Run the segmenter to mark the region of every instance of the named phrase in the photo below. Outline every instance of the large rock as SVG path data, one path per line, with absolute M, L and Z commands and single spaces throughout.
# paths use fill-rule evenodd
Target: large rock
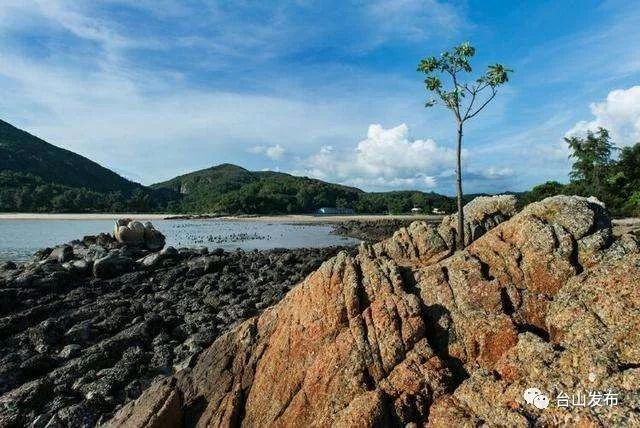
M 457 216 L 455 214 L 444 218 L 440 225 L 436 227 L 423 221 L 416 221 L 407 227 L 403 227 L 394 233 L 393 237 L 374 245 L 373 249 L 376 255 L 388 257 L 403 265 L 416 266 L 431 264 L 450 256 L 456 249 Z M 467 245 L 481 236 L 487 231 L 512 217 L 516 212 L 516 198 L 512 195 L 503 195 L 490 197 L 478 197 L 464 207 L 466 232 L 465 241 Z
M 93 273 L 96 278 L 101 278 L 106 279 L 115 277 L 131 270 L 133 263 L 131 258 L 121 255 L 117 253 L 112 253 L 102 258 L 95 260 L 93 267 Z
M 517 211 L 517 198 L 513 195 L 498 195 L 496 196 L 477 197 L 463 207 L 465 236 L 465 247 L 494 227 L 513 216 Z M 457 212 L 444 218 L 438 230 L 440 234 L 445 240 L 448 246 L 455 248 L 456 244 L 458 224 Z
M 529 206 L 509 220 L 490 208 L 477 216 L 469 215 L 470 225 L 480 225 L 487 230 L 465 250 L 451 255 L 452 239 L 418 222 L 378 245 L 363 245 L 355 256 L 342 253 L 329 260 L 286 296 L 280 303 L 217 339 L 199 358 L 195 365 L 158 384 L 117 413 L 112 426 L 154 426 L 146 415 L 165 404 L 171 393 L 181 397 L 180 422 L 167 418 L 166 422 L 197 426 L 381 426 L 415 424 L 437 426 L 552 426 L 574 424 L 585 426 L 638 424 L 640 298 L 637 287 L 640 274 L 640 258 L 634 236 L 614 241 L 602 207 L 585 199 L 561 196 Z M 581 388 L 618 389 L 625 404 L 588 410 L 560 408 L 554 404 L 544 412 L 523 401 L 523 390 L 535 385 L 552 397 L 559 392 L 575 393 Z M 469 235 L 477 238 L 479 229 Z
M 138 221 L 127 219 L 120 219 L 116 221 L 114 228 L 114 236 L 118 242 L 131 246 L 141 246 L 153 251 L 159 251 L 165 246 L 165 238 L 163 234 L 155 229 L 150 222 L 144 224 Z

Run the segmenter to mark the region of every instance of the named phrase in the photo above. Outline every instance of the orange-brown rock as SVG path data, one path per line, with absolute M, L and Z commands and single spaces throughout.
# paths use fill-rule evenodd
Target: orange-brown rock
M 526 426 L 532 423 L 549 426 L 566 423 L 635 422 L 638 415 L 622 418 L 625 412 L 637 412 L 640 299 L 637 288 L 640 269 L 637 241 L 632 236 L 613 241 L 610 224 L 600 206 L 582 198 L 560 196 L 532 205 L 485 233 L 476 228 L 477 239 L 466 250 L 450 255 L 451 235 L 446 236 L 420 222 L 396 233 L 393 238 L 371 246 L 363 245 L 355 257 L 342 253 L 326 262 L 278 304 L 219 338 L 201 355 L 193 368 L 176 373 L 173 379 L 156 385 L 119 411 L 110 425 L 146 427 L 160 419 L 192 426 L 378 426 L 415 424 L 437 426 Z M 541 411 L 523 401 L 522 392 L 532 385 L 551 394 L 575 386 L 619 387 L 629 394 L 627 403 L 615 409 L 603 408 L 591 412 L 567 411 L 556 407 Z M 514 214 L 509 212 L 476 217 L 476 224 L 498 223 Z M 150 418 L 154 410 L 167 408 L 166 417 Z

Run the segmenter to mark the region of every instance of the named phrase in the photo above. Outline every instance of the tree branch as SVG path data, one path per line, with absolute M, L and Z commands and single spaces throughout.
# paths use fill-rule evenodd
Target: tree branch
M 468 117 L 469 113 L 474 105 L 477 93 L 478 93 L 476 88 L 475 87 L 473 91 L 470 91 L 472 95 L 472 98 L 468 107 L 464 115 L 464 119 L 462 120 L 466 120 Z
M 455 109 L 452 108 L 459 123 L 461 120 L 462 122 L 462 118 L 460 114 L 459 104 L 459 98 L 456 94 L 456 105 Z M 457 94 L 458 86 L 456 72 L 448 69 L 445 69 L 451 76 L 453 80 L 454 86 L 455 89 Z
M 494 98 L 497 93 L 496 89 L 492 86 L 492 93 L 490 97 L 474 112 L 471 114 L 466 114 L 463 120 L 464 121 L 465 121 L 472 118 L 476 115 Z

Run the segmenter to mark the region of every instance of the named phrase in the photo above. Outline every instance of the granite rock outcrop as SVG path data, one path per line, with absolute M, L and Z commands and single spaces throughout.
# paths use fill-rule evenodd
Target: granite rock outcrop
M 464 251 L 452 251 L 455 234 L 446 218 L 438 228 L 419 222 L 397 232 L 392 238 L 373 245 L 363 244 L 355 255 L 342 252 L 321 265 L 279 303 L 221 336 L 200 356 L 194 366 L 181 371 L 144 392 L 139 399 L 123 407 L 107 426 L 156 427 L 146 417 L 151 406 L 171 409 L 171 422 L 188 426 L 434 426 L 580 426 L 639 425 L 638 394 L 640 387 L 640 294 L 640 254 L 637 236 L 612 237 L 610 222 L 602 206 L 582 197 L 556 196 L 528 206 L 518 213 L 509 197 L 478 201 L 468 206 L 469 245 Z M 617 405 L 561 407 L 553 397 L 593 391 L 617 394 Z M 543 411 L 524 401 L 523 391 L 535 385 L 551 397 L 550 407 Z

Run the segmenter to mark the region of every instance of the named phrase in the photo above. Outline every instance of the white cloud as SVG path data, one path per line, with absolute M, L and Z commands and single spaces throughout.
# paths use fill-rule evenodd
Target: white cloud
M 257 146 L 253 146 L 248 149 L 248 152 L 254 154 L 264 154 L 269 158 L 273 160 L 278 160 L 282 158 L 286 151 L 280 144 L 277 144 L 272 146 L 263 146 L 261 145 Z
M 594 117 L 591 121 L 581 121 L 575 124 L 567 133 L 567 135 L 584 135 L 588 130 L 595 131 L 600 127 L 605 128 L 609 131 L 614 143 L 620 146 L 627 146 L 640 142 L 640 86 L 634 86 L 627 89 L 617 89 L 608 93 L 606 100 L 599 102 L 595 102 L 590 105 L 590 109 Z
M 512 168 L 505 167 L 501 168 L 495 167 L 489 167 L 484 170 L 479 174 L 484 178 L 492 180 L 501 179 L 511 177 L 515 174 Z
M 331 146 L 324 146 L 315 154 L 304 160 L 305 170 L 298 172 L 318 178 L 371 189 L 400 188 L 434 188 L 437 184 L 437 176 L 445 174 L 454 168 L 455 156 L 454 150 L 438 146 L 433 139 L 420 139 L 412 140 L 409 136 L 409 130 L 406 124 L 387 129 L 378 124 L 371 124 L 368 129 L 367 138 L 359 142 L 355 148 L 344 150 L 337 150 Z
M 285 150 L 280 144 L 276 144 L 275 146 L 268 147 L 266 151 L 266 155 L 273 160 L 276 160 L 281 159 L 285 152 Z
M 377 0 L 368 4 L 367 11 L 376 26 L 376 34 L 383 39 L 390 38 L 399 38 L 417 41 L 426 39 L 435 34 L 454 33 L 465 23 L 458 10 L 450 4 L 435 0 Z

